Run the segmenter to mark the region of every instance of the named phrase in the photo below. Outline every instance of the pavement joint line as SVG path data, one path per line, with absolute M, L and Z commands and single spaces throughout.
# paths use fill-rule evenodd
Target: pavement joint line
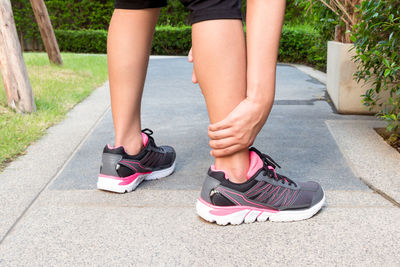
M 138 208 L 136 209 L 147 208 L 167 209 L 174 208 L 187 208 L 195 210 L 195 202 L 192 204 L 170 205 L 169 206 L 165 205 L 149 204 L 142 204 L 138 205 L 134 204 L 130 205 L 126 204 L 121 205 L 117 205 L 102 203 L 99 205 L 95 203 L 89 202 L 85 202 L 69 203 L 62 202 L 54 204 L 48 205 L 49 206 L 77 207 L 96 207 L 100 206 L 105 209 L 114 208 Z M 349 209 L 366 208 L 382 208 L 386 209 L 391 207 L 382 206 L 378 205 L 362 205 L 330 204 L 328 203 L 323 205 L 323 209 L 329 209 L 336 208 L 334 209 L 343 208 Z M 393 207 L 396 208 L 398 207 Z
M 147 189 L 142 189 L 137 192 L 152 191 L 158 191 L 165 192 L 169 191 L 179 192 L 183 191 L 188 192 L 196 192 L 200 193 L 202 189 L 166 189 L 168 190 L 163 189 L 159 189 L 145 188 Z M 99 190 L 95 189 L 51 189 L 52 192 L 56 191 L 63 192 L 96 192 Z M 377 194 L 371 189 L 374 192 L 370 192 L 363 190 L 349 190 L 333 189 L 331 190 L 323 190 L 326 192 L 346 192 L 350 193 L 357 192 L 369 194 Z M 120 193 L 115 193 L 104 191 L 106 194 L 110 194 L 123 195 L 128 193 L 118 194 Z
M 58 176 L 65 168 L 67 165 L 72 159 L 79 149 L 85 142 L 97 126 L 106 115 L 110 109 L 110 104 L 101 115 L 95 122 L 89 130 L 84 136 L 64 163 L 58 170 L 54 176 L 48 181 L 36 195 L 23 211 L 3 236 L 0 240 L 0 246 L 8 236 L 14 229 L 15 227 L 21 220 L 27 212 L 32 206 L 36 201 L 45 189 L 49 188 L 48 187 Z
M 177 209 L 175 208 L 192 210 L 194 211 L 192 212 L 197 214 L 195 210 L 195 205 L 183 205 L 163 206 L 149 205 L 129 206 L 108 205 L 102 206 L 100 206 L 106 210 L 119 209 L 145 209 L 149 208 L 154 209 L 160 209 L 164 210 L 169 209 Z M 358 205 L 354 206 L 348 205 L 326 205 L 328 206 L 323 206 L 321 210 L 324 211 L 335 209 L 348 209 L 346 210 L 353 209 L 396 209 L 397 211 L 397 207 L 387 207 L 375 205 L 367 206 L 369 205 Z M 93 205 L 55 205 L 52 207 L 73 207 L 88 208 L 88 207 L 92 208 L 96 208 L 99 206 Z
M 387 200 L 397 207 L 400 208 L 400 203 L 398 202 L 393 198 L 392 197 L 381 190 L 377 188 L 367 181 L 365 180 L 361 177 L 358 178 L 364 183 L 374 192 L 380 195 Z
M 339 145 L 338 144 L 338 148 L 343 157 L 346 161 L 348 165 L 356 176 L 357 177 L 369 188 L 375 193 L 380 195 L 383 198 L 390 202 L 397 207 L 400 208 L 400 203 L 397 201 L 392 197 L 386 193 L 376 187 L 357 174 L 359 174 L 350 158 L 348 156 L 342 149 L 343 148 Z M 326 123 L 326 121 L 325 121 L 326 125 L 327 125 L 330 132 L 336 143 L 338 142 L 335 135 L 333 135 L 329 124 Z

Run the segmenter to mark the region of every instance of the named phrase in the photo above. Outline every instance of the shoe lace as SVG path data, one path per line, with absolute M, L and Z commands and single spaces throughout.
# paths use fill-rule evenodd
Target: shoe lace
M 151 135 L 153 134 L 153 131 L 151 129 L 147 128 L 146 128 L 141 131 L 141 132 L 146 134 L 148 136 L 149 140 L 150 143 L 151 141 L 151 146 L 148 146 L 148 149 L 152 150 L 150 151 L 159 152 L 163 152 L 163 149 L 160 147 L 156 146 L 154 139 Z
M 289 185 L 293 185 L 297 188 L 297 184 L 294 181 L 290 179 L 285 176 L 278 174 L 275 170 L 276 167 L 281 168 L 279 164 L 274 161 L 269 155 L 263 153 L 256 149 L 257 148 L 252 147 L 250 150 L 255 152 L 259 155 L 262 160 L 264 164 L 262 170 L 263 168 L 263 176 L 267 176 L 281 182 L 283 184 L 287 183 Z
M 140 131 L 146 134 L 150 137 L 153 133 L 153 131 L 151 129 L 147 128 L 144 129 Z

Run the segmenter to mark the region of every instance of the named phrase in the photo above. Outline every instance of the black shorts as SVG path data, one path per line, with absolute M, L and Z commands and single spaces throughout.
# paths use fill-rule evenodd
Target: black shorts
M 189 19 L 191 24 L 198 22 L 207 20 L 222 19 L 242 19 L 240 5 L 240 0 L 179 0 L 189 9 L 190 13 Z M 135 9 L 158 8 L 163 7 L 167 5 L 167 0 L 115 0 L 115 8 L 120 9 Z

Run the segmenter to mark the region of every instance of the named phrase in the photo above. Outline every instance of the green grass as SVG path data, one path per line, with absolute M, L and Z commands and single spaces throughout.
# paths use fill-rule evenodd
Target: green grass
M 64 65 L 61 67 L 49 64 L 48 58 L 46 53 L 24 53 L 24 57 L 33 91 L 37 108 L 37 112 L 32 114 L 19 114 L 7 106 L 7 102 L 2 80 L 0 86 L 0 170 L 2 170 L 7 162 L 11 161 L 19 155 L 24 154 L 27 147 L 46 133 L 46 129 L 63 119 L 69 110 L 89 95 L 97 87 L 104 83 L 107 79 L 107 60 L 105 55 L 82 54 L 62 53 Z

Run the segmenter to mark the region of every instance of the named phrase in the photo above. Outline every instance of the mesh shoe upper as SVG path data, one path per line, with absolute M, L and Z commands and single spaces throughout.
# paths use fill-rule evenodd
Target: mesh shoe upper
M 268 156 L 260 152 L 254 148 L 250 148 L 253 160 L 258 160 L 260 164 L 254 164 L 252 161 L 252 165 L 260 166 L 249 179 L 246 183 L 236 184 L 229 181 L 223 172 L 210 169 L 208 173 L 209 177 L 204 183 L 202 195 L 203 199 L 210 202 L 215 205 L 223 206 L 240 205 L 262 207 L 280 210 L 309 208 L 319 202 L 323 197 L 323 191 L 320 185 L 315 182 L 296 182 L 286 177 L 275 172 L 275 168 L 280 166 Z
M 102 166 L 100 170 L 101 174 L 125 177 L 137 172 L 146 173 L 151 172 L 170 167 L 174 163 L 176 155 L 174 149 L 169 146 L 157 146 L 152 136 L 153 132 L 149 129 L 142 130 L 143 143 L 144 147 L 137 155 L 131 155 L 127 154 L 122 146 L 115 148 L 106 145 L 103 150 L 103 155 Z

